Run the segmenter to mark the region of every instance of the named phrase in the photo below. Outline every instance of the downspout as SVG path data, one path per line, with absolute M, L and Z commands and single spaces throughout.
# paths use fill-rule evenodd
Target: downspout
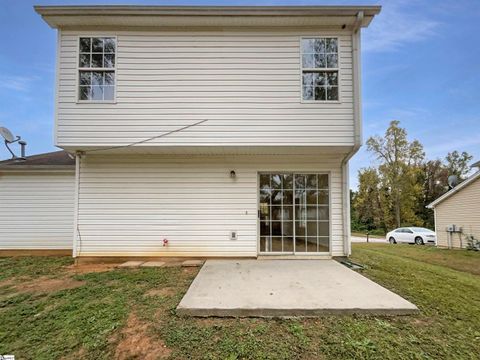
M 73 248 L 72 255 L 75 259 L 79 254 L 79 242 L 78 221 L 79 203 L 80 181 L 80 171 L 81 153 L 77 152 L 75 155 L 75 178 L 74 201 L 74 210 L 73 233 Z
M 350 256 L 351 252 L 351 239 L 350 199 L 349 176 L 349 159 L 358 151 L 362 144 L 362 128 L 361 105 L 361 73 L 360 50 L 360 30 L 364 17 L 363 11 L 360 11 L 357 15 L 352 31 L 352 56 L 353 78 L 353 86 L 354 104 L 353 108 L 354 122 L 354 144 L 352 148 L 346 155 L 341 162 L 342 185 L 343 201 L 343 247 L 345 256 Z

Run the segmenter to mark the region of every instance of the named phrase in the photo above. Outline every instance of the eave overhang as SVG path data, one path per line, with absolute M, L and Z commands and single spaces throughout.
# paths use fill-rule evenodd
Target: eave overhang
M 169 27 L 304 27 L 328 27 L 353 28 L 359 25 L 365 27 L 369 25 L 374 16 L 380 12 L 381 6 L 299 6 L 241 7 L 231 7 L 201 6 L 197 7 L 143 6 L 105 6 L 35 6 L 35 11 L 53 28 L 77 28 L 100 27 L 106 28 L 119 27 L 132 28 Z M 363 14 L 360 25 L 358 23 L 358 13 Z

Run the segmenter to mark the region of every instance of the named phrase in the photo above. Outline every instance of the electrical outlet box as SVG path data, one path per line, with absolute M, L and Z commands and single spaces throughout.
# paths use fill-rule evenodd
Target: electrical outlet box
M 450 225 L 448 225 L 446 229 L 446 231 L 451 233 L 456 232 L 462 232 L 462 227 L 460 227 L 454 224 Z
M 238 236 L 238 235 L 237 231 L 231 231 L 230 234 L 230 240 L 237 240 Z

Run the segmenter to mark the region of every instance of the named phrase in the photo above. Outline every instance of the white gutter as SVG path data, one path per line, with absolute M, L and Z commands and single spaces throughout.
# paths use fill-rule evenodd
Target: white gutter
M 72 254 L 73 258 L 77 257 L 79 253 L 79 243 L 78 239 L 79 235 L 78 230 L 78 211 L 79 207 L 80 175 L 80 167 L 81 155 L 77 152 L 75 155 L 75 178 L 74 201 L 74 211 L 73 234 L 73 250 Z
M 353 83 L 354 105 L 353 111 L 354 115 L 354 145 L 350 151 L 346 154 L 341 163 L 343 203 L 343 247 L 345 256 L 350 256 L 351 252 L 351 233 L 350 204 L 349 171 L 349 167 L 348 163 L 351 157 L 358 151 L 362 144 L 362 127 L 361 104 L 361 77 L 360 40 L 360 28 L 364 18 L 364 14 L 361 10 L 357 15 L 352 34 L 352 55 L 353 77 Z
M 136 16 L 149 15 L 160 15 L 177 16 L 184 15 L 207 16 L 226 16 L 230 15 L 237 16 L 260 16 L 264 15 L 283 16 L 317 16 L 340 17 L 344 16 L 353 17 L 358 16 L 359 12 L 366 15 L 367 19 L 376 15 L 380 12 L 382 6 L 374 5 L 353 6 L 343 5 L 285 6 L 182 6 L 146 5 L 35 5 L 34 10 L 41 15 L 46 16 L 78 16 L 116 15 L 125 16 L 132 15 Z M 367 26 L 363 22 L 362 26 Z

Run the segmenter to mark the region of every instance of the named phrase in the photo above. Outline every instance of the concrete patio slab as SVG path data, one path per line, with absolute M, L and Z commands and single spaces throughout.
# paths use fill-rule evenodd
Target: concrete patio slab
M 147 261 L 149 262 L 145 262 L 139 266 L 143 267 L 163 267 L 165 264 L 165 262 L 161 261 Z
M 139 267 L 142 263 L 143 265 L 143 261 L 128 261 L 119 265 L 117 266 L 119 267 L 123 267 L 130 268 Z
M 317 316 L 325 314 L 361 313 L 390 315 L 410 314 L 418 311 L 417 307 L 401 297 L 333 260 L 207 260 L 176 309 L 179 314 L 197 316 L 270 317 Z

